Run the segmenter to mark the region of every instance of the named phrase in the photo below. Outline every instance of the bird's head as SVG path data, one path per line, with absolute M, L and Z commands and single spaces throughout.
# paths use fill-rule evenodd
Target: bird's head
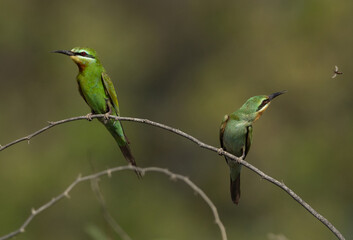
M 80 71 L 84 69 L 88 66 L 94 64 L 99 63 L 99 61 L 97 58 L 95 50 L 90 48 L 88 48 L 76 47 L 72 49 L 68 51 L 69 50 L 62 50 L 52 51 L 55 53 L 59 53 L 67 55 L 77 64 L 80 70 Z
M 286 90 L 278 92 L 268 95 L 261 95 L 252 97 L 246 101 L 246 102 L 240 109 L 240 111 L 248 116 L 250 121 L 253 122 L 260 118 L 260 117 L 263 113 L 268 107 L 273 99 L 282 94 L 286 92 Z

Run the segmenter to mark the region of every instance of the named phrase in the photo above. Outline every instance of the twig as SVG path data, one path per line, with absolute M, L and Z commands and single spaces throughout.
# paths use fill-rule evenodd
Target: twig
M 92 190 L 95 194 L 97 199 L 100 204 L 101 208 L 104 218 L 106 221 L 110 226 L 122 240 L 131 240 L 130 236 L 125 232 L 122 228 L 114 219 L 110 214 L 106 206 L 105 201 L 100 189 L 99 184 L 99 178 L 96 178 L 91 180 L 91 186 Z
M 82 177 L 79 175 L 77 179 L 67 187 L 65 191 L 45 204 L 40 207 L 36 210 L 32 208 L 30 216 L 28 217 L 19 229 L 4 236 L 0 238 L 0 240 L 4 240 L 9 239 L 25 231 L 25 229 L 35 216 L 47 209 L 56 203 L 63 198 L 69 196 L 70 191 L 78 184 L 82 182 L 91 180 L 96 179 L 104 175 L 109 176 L 111 173 L 126 170 L 137 170 L 143 174 L 147 172 L 158 172 L 170 176 L 171 179 L 179 179 L 185 183 L 201 196 L 201 197 L 208 205 L 211 209 L 215 219 L 215 222 L 218 226 L 221 232 L 222 240 L 227 240 L 225 229 L 219 217 L 216 207 L 203 191 L 199 187 L 186 177 L 172 172 L 167 169 L 164 169 L 156 167 L 140 168 L 130 165 L 126 166 L 121 166 L 109 169 L 93 174 Z
M 345 240 L 344 236 L 324 217 L 316 211 L 307 203 L 283 183 L 282 183 L 266 174 L 257 168 L 242 159 L 235 156 L 227 152 L 220 148 L 213 147 L 202 142 L 196 138 L 182 131 L 160 123 L 154 122 L 150 120 L 137 118 L 127 117 L 119 117 L 111 115 L 110 114 L 109 118 L 114 119 L 118 121 L 128 121 L 142 123 L 154 126 L 174 133 L 188 139 L 203 148 L 216 152 L 220 155 L 226 156 L 229 158 L 234 160 L 243 165 L 257 174 L 264 179 L 274 184 L 286 192 L 295 200 L 300 204 L 315 217 L 320 221 L 335 234 L 337 238 L 341 240 Z M 54 126 L 68 122 L 85 119 L 88 117 L 84 116 L 79 116 L 55 122 L 50 122 L 50 125 L 39 130 L 25 137 L 16 140 L 10 143 L 0 147 L 0 151 L 1 151 L 17 143 L 28 140 Z M 92 118 L 104 118 L 104 114 L 99 114 L 90 116 Z

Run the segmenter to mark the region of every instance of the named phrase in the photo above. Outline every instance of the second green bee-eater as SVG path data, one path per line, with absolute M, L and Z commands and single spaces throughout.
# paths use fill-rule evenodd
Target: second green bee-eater
M 97 57 L 95 50 L 88 48 L 75 47 L 69 51 L 67 50 L 58 50 L 53 52 L 68 55 L 77 65 L 79 69 L 77 77 L 78 88 L 81 95 L 90 108 L 91 108 L 92 114 L 102 114 L 119 116 L 120 115 L 117 95 L 112 82 L 106 72 L 104 68 Z M 136 167 L 136 163 L 129 146 L 129 142 L 124 132 L 121 122 L 113 119 L 108 119 L 106 116 L 106 119 L 99 119 L 113 136 L 121 150 L 126 160 Z
M 282 91 L 267 95 L 254 96 L 248 99 L 242 107 L 229 115 L 225 115 L 220 128 L 220 143 L 222 148 L 226 151 L 238 157 L 246 157 L 250 148 L 252 141 L 252 125 L 263 113 L 267 108 L 272 100 L 287 91 Z M 233 160 L 226 157 L 226 161 L 230 169 L 230 185 L 231 199 L 235 204 L 239 204 L 240 194 L 240 173 L 242 165 Z

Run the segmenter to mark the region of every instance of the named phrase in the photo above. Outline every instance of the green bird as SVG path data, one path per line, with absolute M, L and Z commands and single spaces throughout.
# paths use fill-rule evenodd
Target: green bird
M 68 56 L 77 64 L 79 71 L 77 78 L 78 87 L 80 94 L 91 109 L 92 113 L 87 115 L 88 120 L 92 114 L 104 114 L 106 115 L 104 119 L 99 119 L 104 125 L 114 138 L 121 150 L 126 160 L 136 167 L 136 163 L 129 146 L 129 142 L 124 132 L 121 122 L 113 119 L 108 119 L 108 114 L 118 116 L 120 115 L 117 95 L 112 82 L 110 78 L 107 74 L 104 68 L 97 57 L 95 50 L 87 48 L 76 47 L 69 51 L 65 50 L 58 50 L 53 53 L 60 53 Z
M 229 115 L 225 115 L 220 127 L 220 144 L 222 149 L 238 157 L 244 157 L 244 160 L 249 151 L 252 141 L 252 125 L 263 113 L 267 108 L 272 100 L 278 96 L 286 92 L 287 91 L 282 91 L 267 95 L 254 96 L 247 100 L 243 106 L 231 114 Z M 225 157 L 227 163 L 230 169 L 230 186 L 231 198 L 234 203 L 238 205 L 240 197 L 240 173 L 242 165 L 237 163 L 236 161 Z

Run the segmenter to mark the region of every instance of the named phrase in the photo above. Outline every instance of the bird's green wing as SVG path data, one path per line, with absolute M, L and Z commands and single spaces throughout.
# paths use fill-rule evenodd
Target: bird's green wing
M 252 142 L 252 127 L 251 125 L 247 127 L 246 140 L 245 153 L 245 157 L 248 153 Z
M 221 124 L 220 129 L 220 144 L 221 146 L 225 151 L 223 141 L 223 137 L 226 126 L 229 119 L 229 116 L 227 115 L 225 115 Z
M 226 151 L 227 151 L 224 146 L 223 141 L 223 137 L 226 126 L 229 119 L 229 116 L 227 115 L 225 115 L 221 124 L 220 129 L 220 144 L 222 149 Z M 227 163 L 227 159 L 225 156 L 226 161 Z
M 119 106 L 116 92 L 113 84 L 110 78 L 107 73 L 103 72 L 102 73 L 101 77 L 103 84 L 104 88 L 109 99 L 115 110 L 117 115 L 119 116 L 120 114 L 119 110 Z

